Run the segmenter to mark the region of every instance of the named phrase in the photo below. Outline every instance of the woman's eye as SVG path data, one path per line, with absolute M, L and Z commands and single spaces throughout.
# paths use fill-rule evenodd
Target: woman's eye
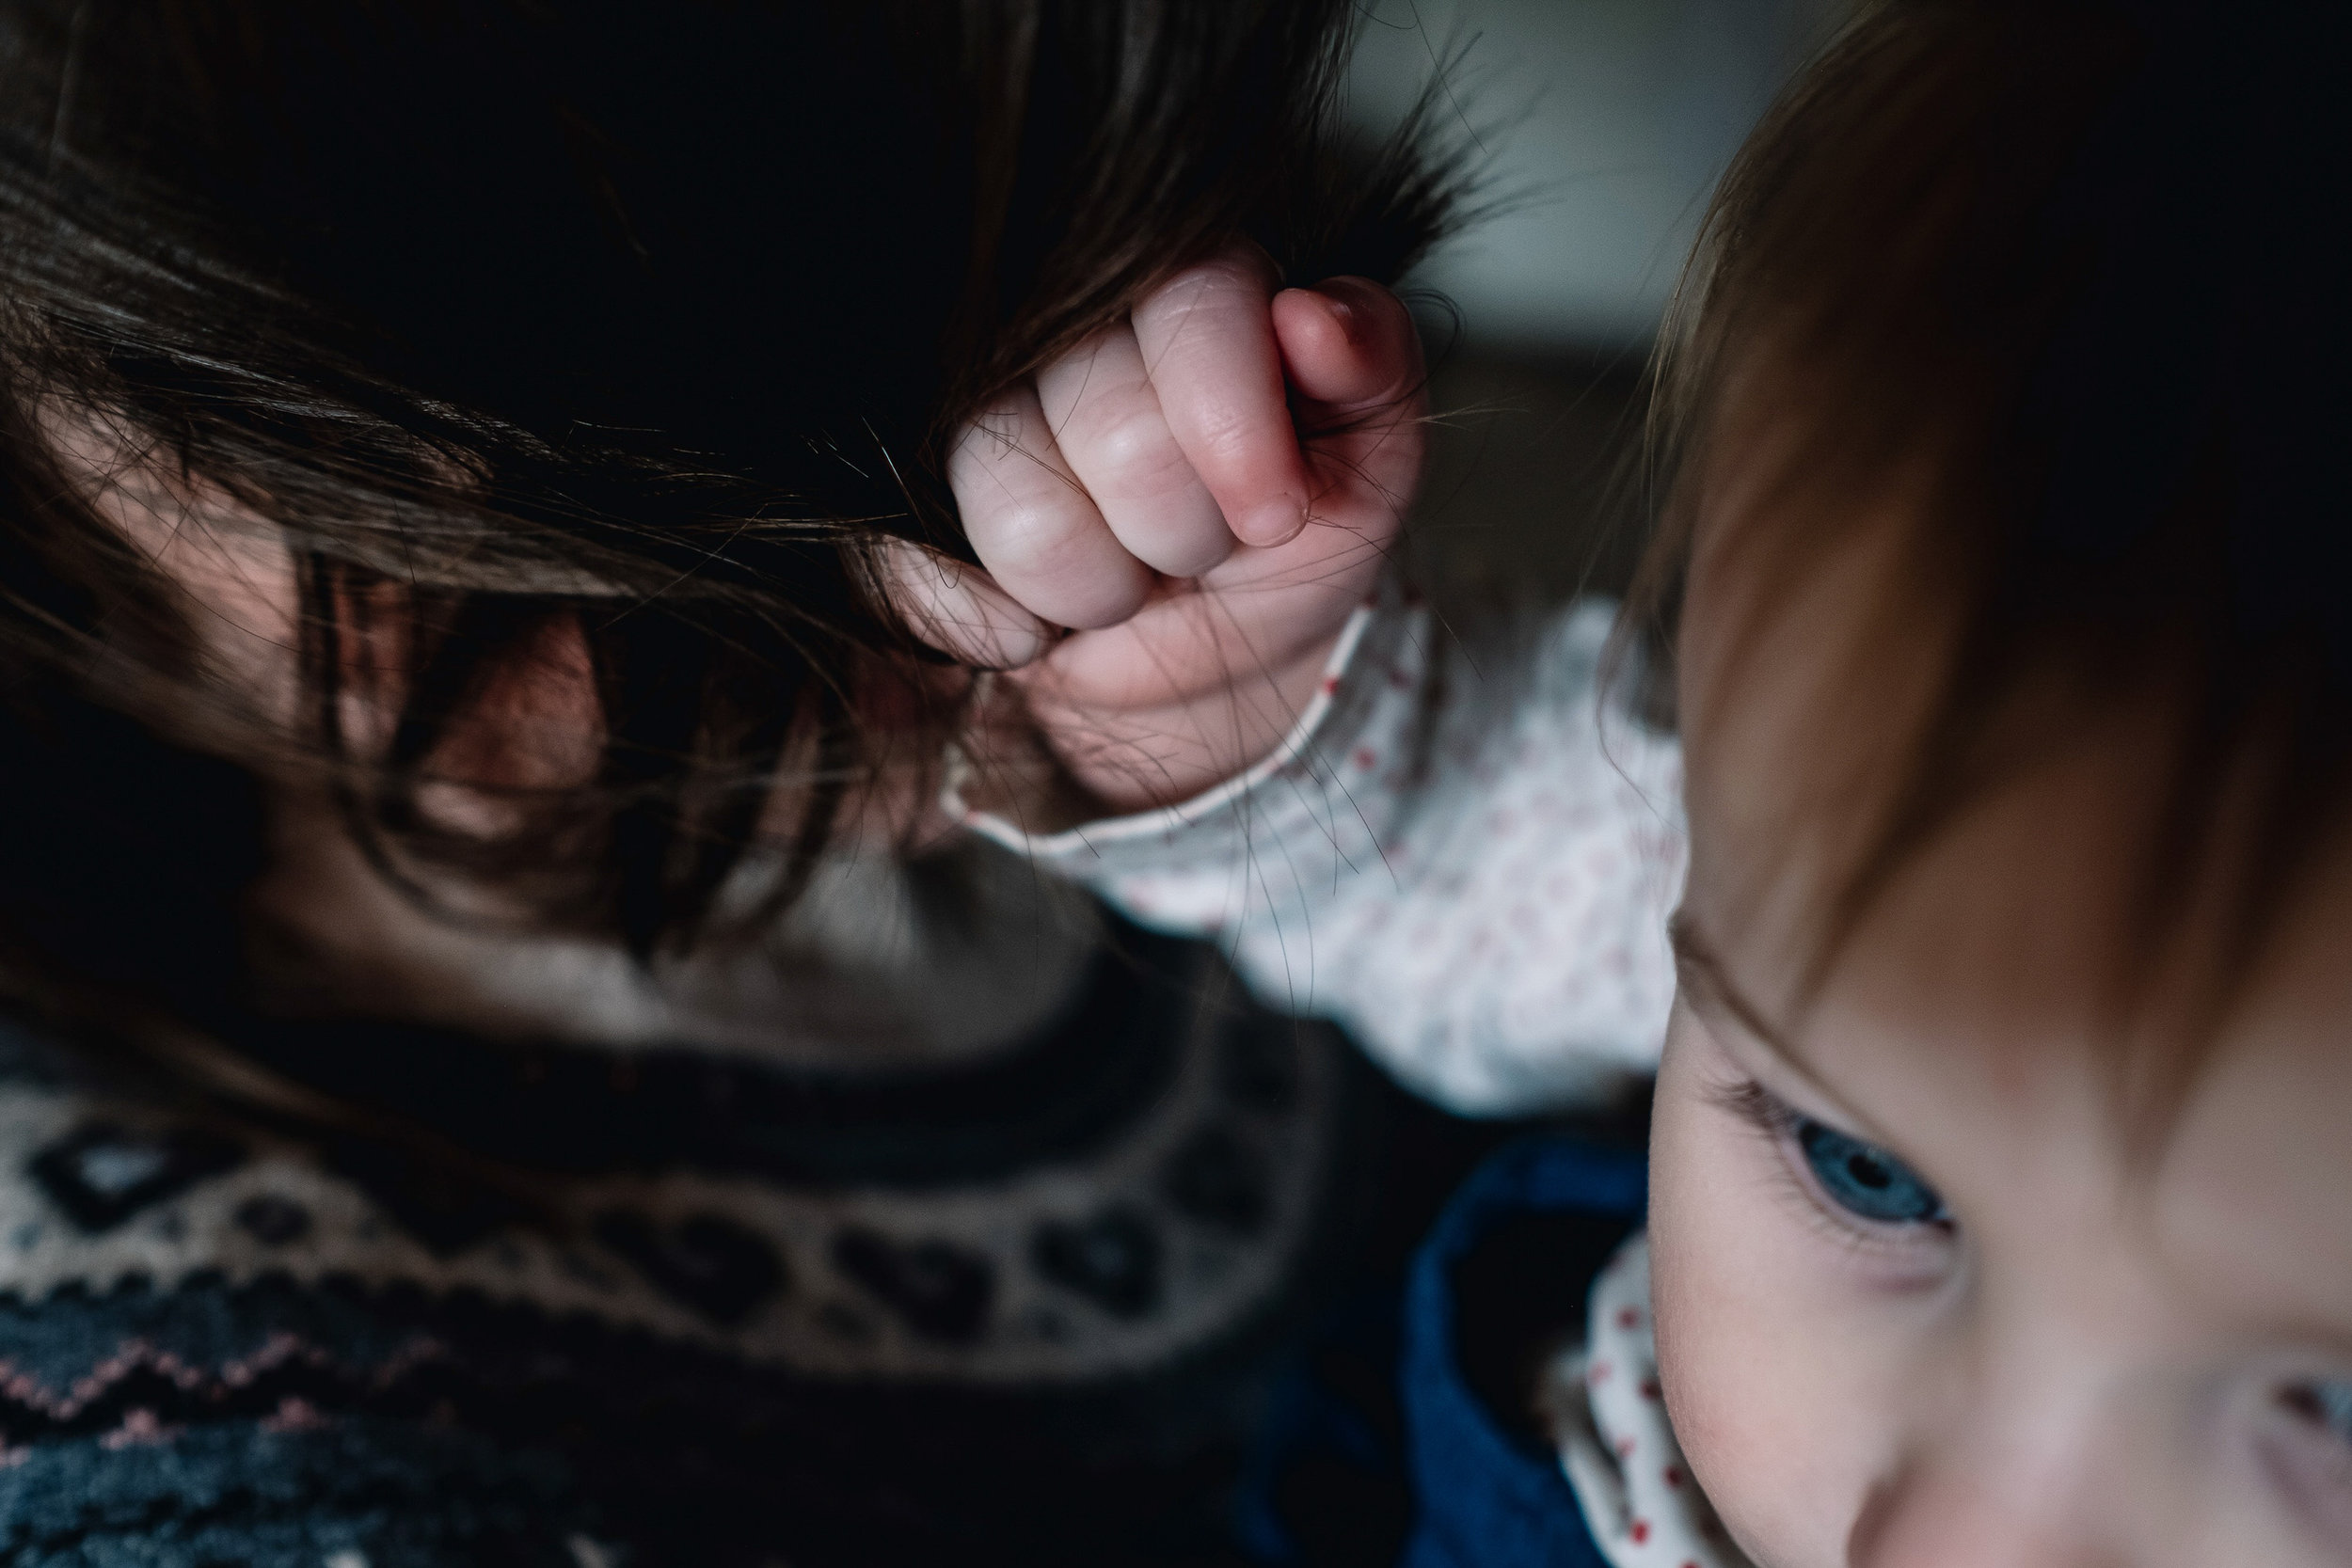
M 1833 1201 L 1859 1217 L 1881 1224 L 1921 1225 L 1942 1222 L 1947 1216 L 1943 1200 L 1924 1180 L 1884 1150 L 1808 1118 L 1798 1121 L 1794 1137 L 1819 1184 Z

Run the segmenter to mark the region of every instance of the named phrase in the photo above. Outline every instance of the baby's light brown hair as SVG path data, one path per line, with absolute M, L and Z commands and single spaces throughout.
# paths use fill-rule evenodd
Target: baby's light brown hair
M 1662 480 L 1661 529 L 1635 586 L 1636 615 L 1670 636 L 1697 531 L 1745 525 L 1714 515 L 1734 447 L 1745 518 L 1770 517 L 1763 570 L 1788 588 L 1850 538 L 1899 473 L 1931 478 L 1898 527 L 1907 597 L 1937 606 L 1933 631 L 1889 614 L 1870 636 L 1941 640 L 1933 686 L 1914 713 L 1841 710 L 1838 724 L 1885 729 L 1867 786 L 1872 808 L 1805 933 L 1816 985 L 1893 880 L 1964 809 L 2106 705 L 2155 697 L 2176 720 L 2138 868 L 2123 971 L 2110 977 L 2120 1040 L 2174 1042 L 2119 1061 L 2137 1121 L 2157 1126 L 2194 1073 L 2215 1021 L 2291 895 L 2311 841 L 2341 816 L 2352 747 L 2352 544 L 2340 469 L 2352 448 L 2352 319 L 2342 295 L 2348 121 L 2331 74 L 2352 40 L 2344 8 L 2079 0 L 1887 0 L 1862 15 L 1794 85 L 1746 146 L 1715 200 L 1661 356 L 1655 450 Z M 2222 910 L 2189 1025 L 2150 1033 L 2127 1015 L 2153 962 L 2175 951 L 2188 888 L 2219 878 Z M 2056 680 L 2069 699 L 2021 734 L 2021 694 Z M 1763 451 L 1740 433 L 1767 416 L 1802 433 Z M 2221 842 L 2225 794 L 2254 826 Z

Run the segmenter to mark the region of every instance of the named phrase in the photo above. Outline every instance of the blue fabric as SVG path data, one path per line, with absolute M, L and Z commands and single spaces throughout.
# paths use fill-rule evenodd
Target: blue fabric
M 1399 1361 L 1401 1292 L 1392 1282 L 1353 1293 L 1326 1312 L 1308 1335 L 1293 1368 L 1272 1389 L 1235 1491 L 1232 1523 L 1236 1543 L 1249 1560 L 1268 1568 L 1318 1568 L 1322 1564 L 1394 1562 L 1409 1525 L 1410 1503 L 1395 1382 Z
M 1406 1285 L 1400 1378 L 1417 1513 L 1403 1564 L 1413 1568 L 1606 1568 L 1558 1462 L 1511 1439 L 1469 1386 L 1457 1362 L 1454 1268 L 1480 1240 L 1505 1219 L 1534 1212 L 1579 1210 L 1639 1222 L 1645 1203 L 1645 1164 L 1641 1156 L 1557 1139 L 1516 1145 L 1489 1159 L 1455 1194 L 1415 1259 Z

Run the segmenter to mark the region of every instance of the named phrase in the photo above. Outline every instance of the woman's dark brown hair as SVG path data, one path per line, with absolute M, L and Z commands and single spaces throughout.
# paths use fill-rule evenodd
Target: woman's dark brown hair
M 2277 911 L 2313 836 L 2343 809 L 2352 749 L 2352 531 L 2342 468 L 2352 451 L 2352 319 L 2344 286 L 2352 129 L 2337 74 L 2352 51 L 2352 8 L 2153 0 L 1887 0 L 1867 9 L 1793 86 L 1745 147 L 1715 200 L 1661 356 L 1659 442 L 1665 476 L 1664 526 L 1642 575 L 1636 604 L 1657 628 L 1669 626 L 1715 454 L 1762 397 L 1793 407 L 1806 433 L 1739 483 L 1774 520 L 1771 570 L 1801 575 L 1821 560 L 1899 465 L 1931 461 L 1933 495 L 1908 541 L 1923 590 L 1955 610 L 1941 686 L 1871 787 L 1884 814 L 1821 923 L 1823 966 L 1909 857 L 2024 754 L 2001 722 L 2025 687 L 2057 673 L 2091 707 L 2163 687 L 2181 737 L 2162 777 L 2164 827 L 2145 858 L 2137 954 L 2152 960 L 2209 863 L 2225 784 L 2258 778 L 2257 831 L 2228 871 L 2234 904 L 2211 1000 L 2218 1006 Z M 1867 726 L 1893 720 L 1846 709 L 1839 721 Z
M 1396 274 L 1435 231 L 1447 193 L 1408 130 L 1382 147 L 1349 147 L 1335 120 L 1347 0 L 894 0 L 885 4 L 704 0 L 8 0 L 0 6 L 0 970 L 18 994 L 133 993 L 199 1014 L 239 983 L 238 895 L 264 860 L 265 777 L 299 776 L 341 795 L 351 829 L 389 873 L 448 864 L 518 892 L 545 924 L 617 936 L 641 953 L 695 937 L 755 841 L 776 848 L 758 910 L 789 900 L 861 779 L 947 721 L 868 581 L 865 544 L 886 533 L 963 549 L 940 477 L 944 439 L 991 393 L 1121 313 L 1155 278 L 1245 233 L 1294 277 Z M 218 495 L 284 532 L 299 566 L 303 721 L 277 737 L 244 722 L 200 665 L 187 606 L 58 460 L 58 430 L 103 432 L 117 463 Z M 461 729 L 555 629 L 584 646 L 595 692 L 593 784 L 516 799 L 499 832 L 454 832 L 417 804 Z M 364 742 L 345 733 L 354 685 L 389 695 L 389 732 Z

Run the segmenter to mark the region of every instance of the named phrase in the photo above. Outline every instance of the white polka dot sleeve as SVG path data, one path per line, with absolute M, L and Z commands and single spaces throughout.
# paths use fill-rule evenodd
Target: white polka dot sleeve
M 1588 1335 L 1585 1344 L 1562 1355 L 1548 1370 L 1547 1396 L 1562 1464 L 1594 1540 L 1612 1568 L 1751 1568 L 1691 1475 L 1668 1418 L 1658 1372 L 1646 1237 L 1636 1234 L 1595 1280 L 1588 1303 Z
M 1406 1085 L 1459 1113 L 1507 1116 L 1583 1103 L 1654 1068 L 1674 984 L 1663 923 L 1680 886 L 1682 856 L 1678 751 L 1604 698 L 1599 664 L 1613 609 L 1588 600 L 1538 626 L 1489 628 L 1475 647 L 1457 642 L 1412 596 L 1391 588 L 1352 619 L 1316 699 L 1280 748 L 1243 776 L 1176 807 L 1041 836 L 963 808 L 952 786 L 946 804 L 972 828 L 1090 886 L 1145 926 L 1218 938 L 1254 990 L 1275 1005 L 1337 1021 Z

